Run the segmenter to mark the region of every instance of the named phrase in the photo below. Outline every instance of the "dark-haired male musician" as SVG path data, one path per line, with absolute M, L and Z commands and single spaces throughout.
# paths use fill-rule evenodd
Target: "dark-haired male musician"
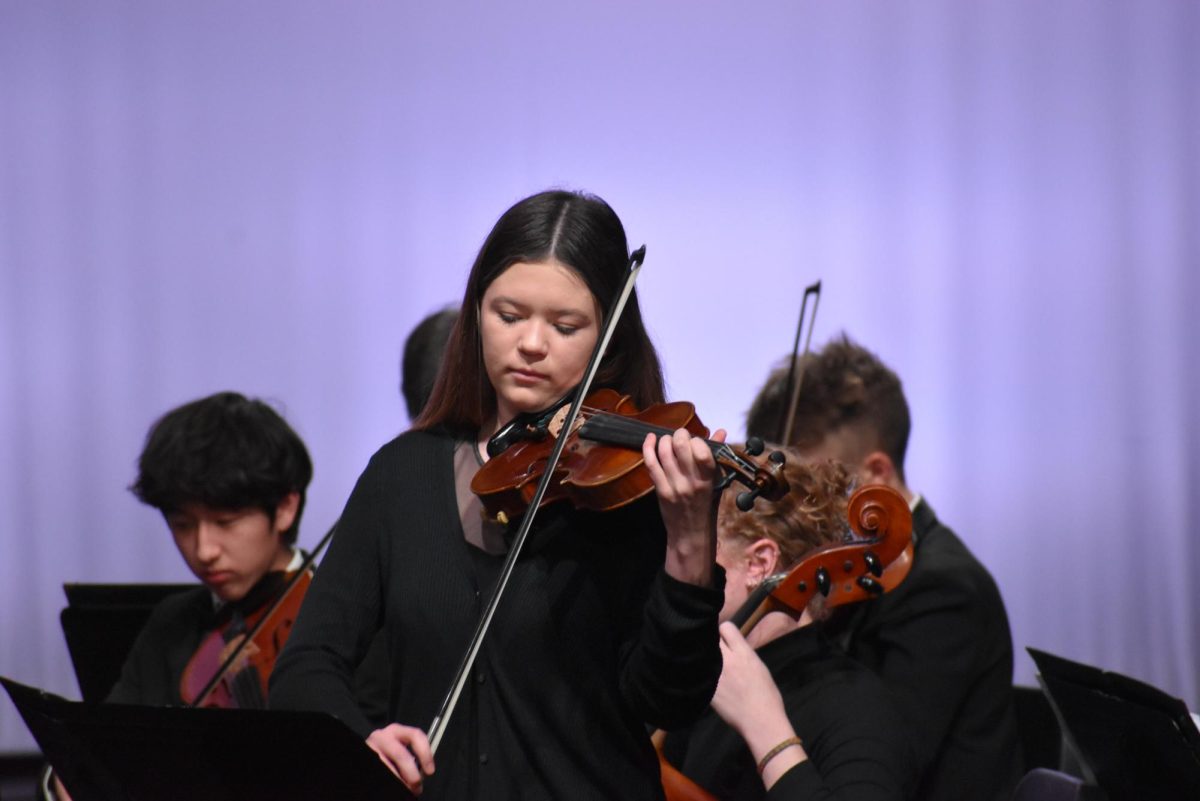
M 304 559 L 295 547 L 306 491 L 314 470 L 305 444 L 287 422 L 266 403 L 234 392 L 221 392 L 170 410 L 152 426 L 139 459 L 139 475 L 130 489 L 140 500 L 161 512 L 182 558 L 202 585 L 165 598 L 153 611 L 124 662 L 119 679 L 107 696 L 107 702 L 152 705 L 184 705 L 180 682 L 189 661 L 207 635 L 227 624 L 237 626 L 240 619 L 263 604 L 283 586 L 285 571 L 298 569 Z M 383 717 L 386 701 L 385 653 L 380 649 L 375 659 L 358 676 L 357 695 L 365 713 L 374 719 Z M 54 791 L 59 800 L 69 798 L 56 776 Z
M 291 427 L 268 405 L 233 392 L 223 392 L 188 403 L 167 413 L 152 426 L 139 461 L 139 475 L 130 489 L 141 501 L 161 511 L 183 560 L 203 586 L 164 600 L 151 616 L 123 666 L 121 676 L 107 698 L 111 702 L 182 705 L 179 683 L 184 667 L 206 634 L 222 622 L 260 605 L 276 588 L 281 572 L 298 567 L 302 559 L 294 546 L 312 466 L 306 447 Z M 263 581 L 271 573 L 277 579 Z
M 1021 773 L 1012 685 L 1013 656 L 1009 625 L 999 590 L 989 573 L 952 531 L 938 521 L 930 505 L 906 486 L 904 460 L 910 429 L 909 409 L 898 377 L 875 356 L 843 335 L 803 359 L 803 386 L 793 420 L 792 442 L 810 459 L 834 459 L 848 466 L 862 484 L 884 484 L 904 494 L 913 509 L 915 557 L 909 576 L 896 589 L 847 615 L 835 635 L 849 654 L 877 672 L 894 695 L 897 706 L 908 725 L 922 778 L 915 797 L 926 801 L 1007 800 Z M 753 404 L 747 420 L 747 435 L 775 441 L 785 409 L 786 366 L 774 371 Z

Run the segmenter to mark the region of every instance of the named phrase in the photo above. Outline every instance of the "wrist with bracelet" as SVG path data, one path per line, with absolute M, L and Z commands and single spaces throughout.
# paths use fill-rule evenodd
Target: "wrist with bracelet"
M 782 741 L 769 750 L 759 761 L 757 765 L 757 771 L 761 776 L 767 764 L 779 754 L 788 748 L 795 746 L 803 746 L 801 738 L 794 736 Z

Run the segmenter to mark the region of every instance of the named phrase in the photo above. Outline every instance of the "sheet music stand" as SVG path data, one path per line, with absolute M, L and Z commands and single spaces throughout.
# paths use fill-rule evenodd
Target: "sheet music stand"
M 1080 760 L 1087 780 L 1103 788 L 1110 801 L 1175 801 L 1186 798 L 1200 798 L 1200 733 L 1182 701 L 1135 679 L 1058 657 L 1032 648 L 1027 648 L 1040 672 L 1039 679 L 1068 742 Z
M 355 733 L 332 716 L 313 712 L 171 708 L 71 702 L 0 676 L 3 685 L 43 751 L 76 801 L 304 801 L 395 801 L 414 798 Z
M 68 583 L 63 585 L 68 604 L 59 615 L 61 624 L 83 700 L 97 702 L 103 701 L 119 677 L 121 668 L 135 640 L 155 606 L 169 595 L 194 588 L 196 584 L 96 584 Z

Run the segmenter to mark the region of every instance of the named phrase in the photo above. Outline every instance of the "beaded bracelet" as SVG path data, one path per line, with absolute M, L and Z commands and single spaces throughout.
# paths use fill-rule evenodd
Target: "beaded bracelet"
M 803 746 L 802 742 L 800 738 L 795 736 L 784 740 L 769 750 L 758 763 L 757 768 L 759 774 L 762 774 L 767 764 L 776 756 L 784 750 L 792 746 Z

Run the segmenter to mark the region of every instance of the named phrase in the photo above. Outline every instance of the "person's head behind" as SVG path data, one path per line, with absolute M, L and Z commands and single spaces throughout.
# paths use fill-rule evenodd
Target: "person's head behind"
M 483 361 L 480 318 L 485 295 L 495 280 L 516 264 L 564 266 L 588 288 L 601 314 L 606 314 L 627 273 L 628 249 L 624 228 L 614 211 L 599 197 L 569 191 L 551 190 L 520 200 L 500 217 L 485 241 L 469 274 L 461 308 L 447 345 L 444 362 L 427 405 L 413 425 L 423 430 L 439 426 L 461 433 L 473 433 L 497 414 L 497 398 Z M 644 327 L 635 291 L 628 301 L 598 372 L 595 387 L 608 386 L 631 396 L 640 407 L 663 400 L 663 380 L 658 357 Z
M 797 450 L 785 448 L 784 476 L 791 489 L 775 503 L 759 498 L 750 510 L 743 512 L 735 507 L 736 489 L 722 493 L 718 510 L 718 538 L 717 561 L 726 571 L 726 602 L 720 618 L 725 621 L 738 610 L 756 586 L 771 575 L 791 569 L 812 551 L 824 546 L 842 542 L 848 531 L 847 507 L 852 478 L 843 465 L 832 461 L 806 462 Z M 815 600 L 809 611 L 815 617 L 821 617 L 823 605 Z
M 258 509 L 274 522 L 277 510 L 292 494 L 299 495 L 293 518 L 281 535 L 284 543 L 290 545 L 296 541 L 306 490 L 314 471 L 307 449 L 293 429 L 269 405 L 234 392 L 221 392 L 186 404 L 167 413 L 152 426 L 138 462 L 139 475 L 130 489 L 141 501 L 168 516 L 192 504 L 225 511 Z
M 429 399 L 446 350 L 447 342 L 458 315 L 457 308 L 447 308 L 427 316 L 411 331 L 404 344 L 401 366 L 401 391 L 410 420 L 416 419 Z
M 883 483 L 905 492 L 904 462 L 911 425 L 909 409 L 899 378 L 877 356 L 843 335 L 827 343 L 820 351 L 803 356 L 796 369 L 804 374 L 789 445 L 799 448 L 806 459 L 834 459 L 847 465 L 866 483 Z M 789 399 L 785 397 L 789 363 L 775 368 L 755 399 L 747 418 L 747 436 L 756 436 L 770 442 L 777 441 Z

